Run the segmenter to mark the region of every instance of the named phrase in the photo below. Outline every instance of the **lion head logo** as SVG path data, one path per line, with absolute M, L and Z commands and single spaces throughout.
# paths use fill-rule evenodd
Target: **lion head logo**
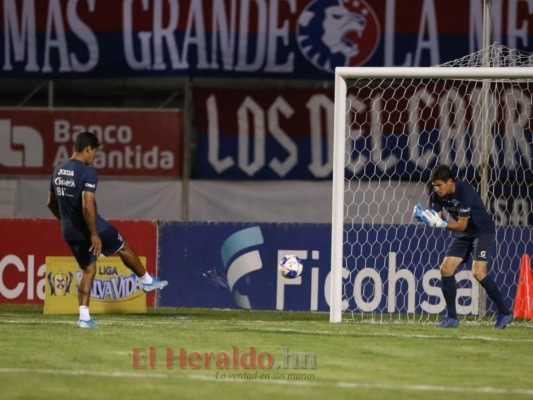
M 379 22 L 372 8 L 363 0 L 315 0 L 301 14 L 298 21 L 298 44 L 303 55 L 314 65 L 318 68 L 328 72 L 333 72 L 336 66 L 354 66 L 363 64 L 374 52 L 377 46 L 380 34 Z
M 50 287 L 52 296 L 63 296 L 70 292 L 70 287 L 73 277 L 72 271 L 67 273 L 60 271 L 54 274 L 53 272 L 48 273 L 47 277 Z

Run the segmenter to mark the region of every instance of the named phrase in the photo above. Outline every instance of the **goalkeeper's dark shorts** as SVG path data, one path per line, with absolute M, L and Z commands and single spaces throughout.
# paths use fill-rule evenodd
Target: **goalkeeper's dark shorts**
M 468 262 L 468 261 L 471 256 L 474 261 L 490 262 L 490 259 L 493 252 L 493 248 L 495 244 L 495 233 L 482 233 L 475 236 L 459 235 L 453 236 L 452 241 L 448 247 L 446 253 L 446 257 L 461 257 L 464 263 Z

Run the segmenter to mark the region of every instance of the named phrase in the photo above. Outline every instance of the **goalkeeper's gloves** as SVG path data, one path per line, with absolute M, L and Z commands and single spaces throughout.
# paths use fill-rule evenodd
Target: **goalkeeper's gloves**
M 422 212 L 424 211 L 422 203 L 418 203 L 415 207 L 414 205 L 413 213 L 412 217 L 419 222 L 423 222 Z
M 447 222 L 442 219 L 437 212 L 431 209 L 428 209 L 422 212 L 422 221 L 427 225 L 434 228 L 439 228 L 443 229 L 447 227 Z

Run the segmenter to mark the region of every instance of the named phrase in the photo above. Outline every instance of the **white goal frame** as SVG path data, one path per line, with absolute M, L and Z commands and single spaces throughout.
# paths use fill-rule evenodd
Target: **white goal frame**
M 442 67 L 337 67 L 335 71 L 334 120 L 332 207 L 331 273 L 330 278 L 330 322 L 337 323 L 342 322 L 343 302 L 343 261 L 344 223 L 344 197 L 345 163 L 346 110 L 347 80 L 364 78 L 389 79 L 450 79 L 479 80 L 518 79 L 533 80 L 533 67 L 456 67 L 452 68 Z M 488 129 L 488 124 L 483 111 L 482 122 L 482 130 Z

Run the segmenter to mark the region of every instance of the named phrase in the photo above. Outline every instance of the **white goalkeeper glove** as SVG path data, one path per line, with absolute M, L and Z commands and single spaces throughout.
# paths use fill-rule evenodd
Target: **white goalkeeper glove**
M 432 210 L 428 209 L 422 212 L 422 222 L 423 222 L 427 225 L 434 228 L 439 228 L 443 229 L 447 227 L 447 222 L 442 219 L 437 212 L 431 209 Z
M 415 206 L 414 206 L 412 218 L 421 223 L 423 222 L 422 213 L 424 211 L 422 203 L 419 203 Z

